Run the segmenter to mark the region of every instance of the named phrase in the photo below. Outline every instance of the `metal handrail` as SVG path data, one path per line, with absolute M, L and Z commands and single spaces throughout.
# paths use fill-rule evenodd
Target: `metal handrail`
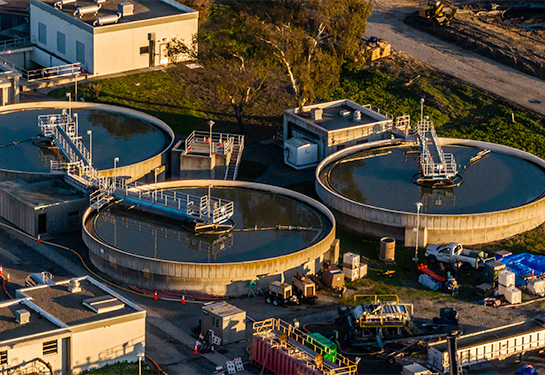
M 25 37 L 23 38 L 17 38 L 9 40 L 1 41 L 0 44 L 0 51 L 5 51 L 11 49 L 22 48 L 31 46 L 36 44 L 34 38 L 29 37 Z
M 274 318 L 270 318 L 263 321 L 256 322 L 253 324 L 254 334 L 260 335 L 269 333 L 275 331 L 280 334 L 285 333 L 288 337 L 309 348 L 316 353 L 323 355 L 334 354 L 333 350 L 319 345 L 317 341 L 305 333 L 291 325 L 279 319 Z M 327 360 L 339 367 L 337 368 L 332 368 L 328 365 L 325 373 L 332 375 L 351 374 L 356 374 L 357 370 L 357 365 L 352 361 L 337 352 L 335 360 Z
M 2 65 L 7 66 L 12 70 L 18 71 L 21 74 L 22 78 L 29 82 L 40 80 L 46 80 L 58 77 L 69 76 L 73 76 L 81 72 L 81 63 L 75 63 L 57 66 L 38 69 L 28 70 L 1 57 L 0 56 L 0 61 Z

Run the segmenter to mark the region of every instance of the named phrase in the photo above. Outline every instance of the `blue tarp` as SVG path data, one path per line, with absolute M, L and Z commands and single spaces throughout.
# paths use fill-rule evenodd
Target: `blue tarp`
M 418 279 L 418 282 L 434 291 L 439 289 L 443 286 L 438 281 L 429 276 L 425 274 L 421 274 Z
M 506 265 L 507 268 L 518 276 L 516 280 L 516 285 L 522 285 L 526 283 L 519 277 L 522 275 L 531 274 L 534 269 L 534 275 L 545 273 L 545 256 L 529 254 L 530 253 L 522 253 L 515 255 L 511 255 L 498 259 L 498 261 Z

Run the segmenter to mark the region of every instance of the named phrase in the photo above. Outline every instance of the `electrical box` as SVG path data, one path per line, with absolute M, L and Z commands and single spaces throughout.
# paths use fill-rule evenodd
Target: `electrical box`
M 302 138 L 291 138 L 284 142 L 284 163 L 296 169 L 304 169 L 317 165 L 318 161 L 318 145 Z

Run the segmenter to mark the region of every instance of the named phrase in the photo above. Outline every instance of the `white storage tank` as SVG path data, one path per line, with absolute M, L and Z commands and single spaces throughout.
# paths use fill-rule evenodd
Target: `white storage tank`
M 305 139 L 296 137 L 287 140 L 284 144 L 284 163 L 298 170 L 316 166 L 318 162 L 318 145 Z

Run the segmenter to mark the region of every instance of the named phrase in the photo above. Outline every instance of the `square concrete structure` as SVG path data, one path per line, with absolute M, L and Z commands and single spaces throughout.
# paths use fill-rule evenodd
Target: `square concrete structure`
M 302 159 L 306 161 L 304 167 L 315 166 L 323 159 L 333 153 L 344 148 L 358 144 L 390 137 L 393 131 L 398 130 L 400 122 L 397 118 L 395 129 L 392 115 L 370 105 L 361 105 L 347 99 L 329 102 L 306 106 L 301 109 L 297 108 L 285 110 L 283 118 L 284 124 L 283 132 L 284 148 L 284 162 L 297 169 L 301 167 L 292 160 Z M 311 158 L 307 155 L 290 155 L 293 150 L 292 144 L 297 143 L 310 152 L 312 148 L 304 143 L 317 144 L 317 152 L 316 163 L 308 162 Z
M 154 66 L 168 64 L 167 45 L 172 39 L 176 38 L 190 44 L 198 30 L 198 12 L 172 0 L 132 0 L 124 7 L 119 7 L 117 3 L 126 3 L 119 0 L 108 0 L 98 3 L 91 0 L 79 0 L 75 3 L 62 6 L 62 0 L 30 0 L 30 22 L 31 38 L 37 42 L 32 54 L 32 60 L 45 67 L 77 63 L 87 72 L 94 75 L 105 75 Z M 98 11 L 86 13 L 77 10 L 101 5 Z M 79 13 L 84 13 L 80 18 Z
M 0 216 L 33 236 L 46 233 L 58 233 L 80 229 L 83 212 L 89 205 L 88 197 L 59 178 L 60 179 L 50 179 L 31 183 L 21 180 L 8 181 L 0 182 Z
M 222 339 L 222 344 L 226 344 L 236 342 L 245 339 L 246 321 L 246 312 L 238 308 L 223 301 L 219 302 L 213 302 L 205 304 L 201 311 L 201 330 L 203 334 L 209 331 L 207 330 L 212 330 L 216 336 Z
M 90 277 L 86 276 L 60 282 L 17 290 L 15 300 L 0 302 L 0 366 L 7 373 L 30 373 L 33 368 L 41 373 L 64 374 L 76 373 L 119 361 L 137 361 L 137 353 L 144 353 L 145 345 L 145 311 L 136 305 Z M 110 308 L 103 312 L 89 308 L 83 301 L 94 300 L 102 300 L 102 306 L 109 304 Z M 21 324 L 17 319 L 17 315 L 28 318 L 28 322 Z M 79 283 L 79 289 L 69 287 Z

